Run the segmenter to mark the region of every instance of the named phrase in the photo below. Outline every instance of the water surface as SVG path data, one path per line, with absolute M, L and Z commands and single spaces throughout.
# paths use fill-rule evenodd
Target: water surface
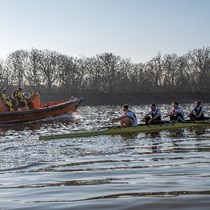
M 90 137 L 86 138 L 62 139 L 50 141 L 39 141 L 39 135 L 54 134 L 71 132 L 75 130 L 88 130 L 111 125 L 110 118 L 120 115 L 120 107 L 114 106 L 102 106 L 94 107 L 87 106 L 78 108 L 78 113 L 73 116 L 63 116 L 45 121 L 0 127 L 0 209 L 75 209 L 79 210 L 88 209 L 117 209 L 122 210 L 153 209 L 157 210 L 170 209 L 198 210 L 203 209 L 209 210 L 210 198 L 210 129 L 181 129 L 173 132 L 165 131 L 153 134 L 143 134 Z M 144 113 L 148 106 L 132 106 L 140 120 Z M 161 105 L 162 112 L 167 112 L 168 105 Z

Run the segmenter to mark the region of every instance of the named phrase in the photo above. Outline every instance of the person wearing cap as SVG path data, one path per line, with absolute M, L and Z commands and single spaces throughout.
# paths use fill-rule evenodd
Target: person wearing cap
M 200 120 L 204 120 L 206 119 L 204 114 L 205 110 L 205 107 L 201 105 L 201 102 L 200 101 L 196 101 L 195 103 L 195 107 L 193 108 L 189 114 L 190 119 L 191 121 Z
M 160 109 L 157 108 L 156 104 L 151 104 L 150 107 L 150 111 L 146 114 L 142 120 L 143 121 L 148 125 L 149 124 L 160 124 L 161 122 L 161 113 Z
M 120 122 L 121 126 L 122 127 L 126 127 L 137 126 L 137 119 L 135 113 L 131 111 L 128 109 L 128 105 L 126 103 L 122 108 L 124 113 L 123 115 L 117 118 L 113 118 L 112 121 L 112 123 L 116 122 Z

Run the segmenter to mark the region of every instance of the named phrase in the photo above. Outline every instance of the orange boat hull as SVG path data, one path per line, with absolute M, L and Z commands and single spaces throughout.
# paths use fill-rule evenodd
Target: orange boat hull
M 83 98 L 76 98 L 71 100 L 67 100 L 64 102 L 56 103 L 56 105 L 51 105 L 37 109 L 33 109 L 17 111 L 12 111 L 8 112 L 0 113 L 0 124 L 15 123 L 31 121 L 43 119 L 50 117 L 52 117 L 67 113 L 76 111 L 76 110 L 78 106 L 83 100 Z

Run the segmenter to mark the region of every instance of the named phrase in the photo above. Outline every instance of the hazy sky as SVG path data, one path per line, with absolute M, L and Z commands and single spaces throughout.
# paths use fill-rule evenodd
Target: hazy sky
M 125 58 L 130 58 L 132 62 L 145 62 L 156 56 L 159 51 L 164 55 L 174 53 L 182 55 L 193 49 L 210 46 L 210 0 L 0 0 L 0 58 L 4 58 L 13 51 L 21 49 L 30 50 L 33 48 L 42 50 L 45 49 L 53 50 L 74 57 L 87 56 L 87 57 L 106 52 L 110 52 Z

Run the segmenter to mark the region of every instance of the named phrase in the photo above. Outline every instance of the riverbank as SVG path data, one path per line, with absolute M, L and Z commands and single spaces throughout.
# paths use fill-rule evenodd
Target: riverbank
M 173 102 L 171 101 L 176 101 L 182 104 L 183 103 L 192 103 L 198 100 L 202 101 L 204 103 L 210 103 L 210 93 L 180 93 L 176 92 L 178 93 L 150 93 L 128 94 L 103 94 L 95 93 L 77 94 L 73 96 L 78 97 L 84 97 L 84 101 L 82 102 L 81 106 L 88 105 L 96 106 L 99 105 L 121 105 L 126 103 L 131 105 L 146 104 L 154 103 L 159 104 L 165 103 L 165 104 Z M 46 101 L 55 100 L 66 98 L 70 98 L 74 94 L 67 94 L 56 93 L 52 94 L 41 94 L 41 97 L 42 101 Z

